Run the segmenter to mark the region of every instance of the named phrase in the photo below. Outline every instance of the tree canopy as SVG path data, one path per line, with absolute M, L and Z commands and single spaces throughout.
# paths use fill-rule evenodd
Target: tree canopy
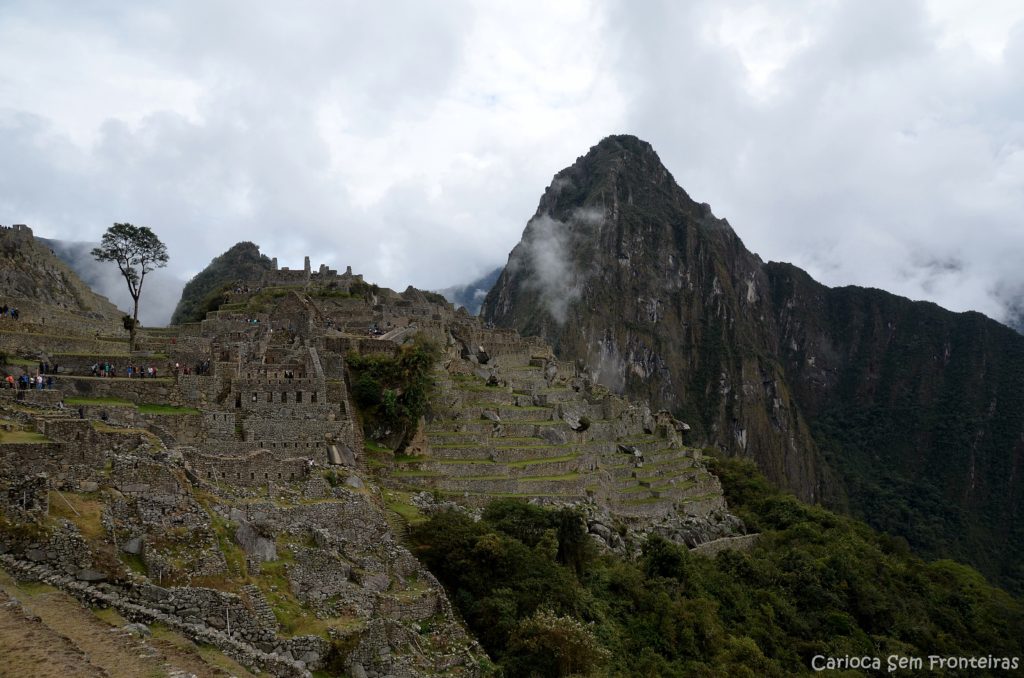
M 149 227 L 133 225 L 129 223 L 115 223 L 103 234 L 100 246 L 92 250 L 93 257 L 100 262 L 107 261 L 116 263 L 128 286 L 134 305 L 130 326 L 130 342 L 134 350 L 138 315 L 139 300 L 145 276 L 157 268 L 165 267 L 169 258 L 165 245 Z

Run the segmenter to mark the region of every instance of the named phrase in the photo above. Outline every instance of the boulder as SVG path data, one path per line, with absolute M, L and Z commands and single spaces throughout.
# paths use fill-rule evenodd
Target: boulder
M 83 568 L 77 573 L 76 578 L 81 581 L 88 582 L 99 582 L 104 581 L 108 578 L 104 573 L 88 568 Z
M 563 431 L 551 426 L 539 426 L 537 436 L 541 438 L 550 444 L 555 445 L 564 445 L 567 441 L 567 437 Z
M 570 427 L 573 431 L 580 432 L 586 431 L 590 426 L 590 421 L 582 407 L 575 405 L 564 405 L 561 409 L 560 416 Z
M 481 419 L 488 420 L 496 423 L 500 423 L 501 419 L 498 413 L 492 410 L 483 410 L 481 414 Z
M 138 555 L 142 553 L 143 547 L 143 538 L 139 535 L 128 540 L 122 544 L 121 549 L 124 553 Z
M 329 445 L 328 450 L 329 463 L 333 465 L 342 465 L 352 467 L 356 464 L 355 454 L 349 446 L 342 443 L 338 443 Z
M 273 561 L 277 560 L 276 544 L 274 540 L 259 533 L 252 523 L 242 521 L 234 533 L 235 540 L 248 556 L 256 558 L 262 561 Z
M 151 631 L 147 625 L 142 623 L 130 623 L 121 627 L 127 632 L 140 637 L 148 637 L 152 635 Z

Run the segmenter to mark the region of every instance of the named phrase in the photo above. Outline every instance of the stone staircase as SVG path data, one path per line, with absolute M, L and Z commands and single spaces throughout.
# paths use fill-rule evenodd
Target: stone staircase
M 241 592 L 244 598 L 248 603 L 252 613 L 261 627 L 276 631 L 278 628 L 278 621 L 270 605 L 259 587 L 254 584 L 248 584 L 241 587 Z

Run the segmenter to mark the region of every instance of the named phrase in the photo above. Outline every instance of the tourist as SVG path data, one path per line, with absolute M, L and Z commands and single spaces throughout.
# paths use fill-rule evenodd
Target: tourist
M 51 390 L 53 389 L 54 385 L 54 380 L 52 376 L 48 376 L 46 379 L 46 389 Z
M 38 390 L 42 390 L 44 385 L 44 379 L 42 375 L 41 374 L 37 374 L 36 379 L 36 389 Z
M 15 383 L 15 379 L 14 381 L 13 375 L 7 374 L 5 382 L 6 380 L 7 387 L 11 389 L 15 389 L 16 388 Z

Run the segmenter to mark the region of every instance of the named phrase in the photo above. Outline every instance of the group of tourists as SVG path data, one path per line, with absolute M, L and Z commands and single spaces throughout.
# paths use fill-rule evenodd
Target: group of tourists
M 0 308 L 0 319 L 4 318 L 8 318 L 14 320 L 19 320 L 19 312 L 17 308 L 3 304 Z
M 116 367 L 108 361 L 94 363 L 91 367 L 91 376 L 98 377 L 112 377 L 116 376 Z
M 125 369 L 125 375 L 129 378 L 155 378 L 159 375 L 156 367 L 152 365 L 145 367 L 138 367 L 134 363 L 130 363 Z M 91 367 L 91 376 L 98 377 L 114 377 L 118 376 L 116 366 L 108 361 L 98 363 L 94 363 Z
M 54 388 L 54 380 L 52 376 L 45 377 L 41 374 L 37 373 L 34 377 L 28 374 L 23 374 L 16 379 L 11 375 L 7 375 L 5 379 L 5 386 L 10 389 L 27 390 L 35 389 L 40 390 Z
M 130 363 L 126 369 L 126 376 L 129 378 L 137 377 L 142 378 L 157 378 L 157 368 L 151 365 L 147 367 L 143 368 L 138 367 Z
M 59 373 L 60 369 L 59 365 L 55 363 L 52 366 L 49 362 L 41 361 L 38 365 L 38 373 L 44 375 L 51 374 L 55 374 Z

